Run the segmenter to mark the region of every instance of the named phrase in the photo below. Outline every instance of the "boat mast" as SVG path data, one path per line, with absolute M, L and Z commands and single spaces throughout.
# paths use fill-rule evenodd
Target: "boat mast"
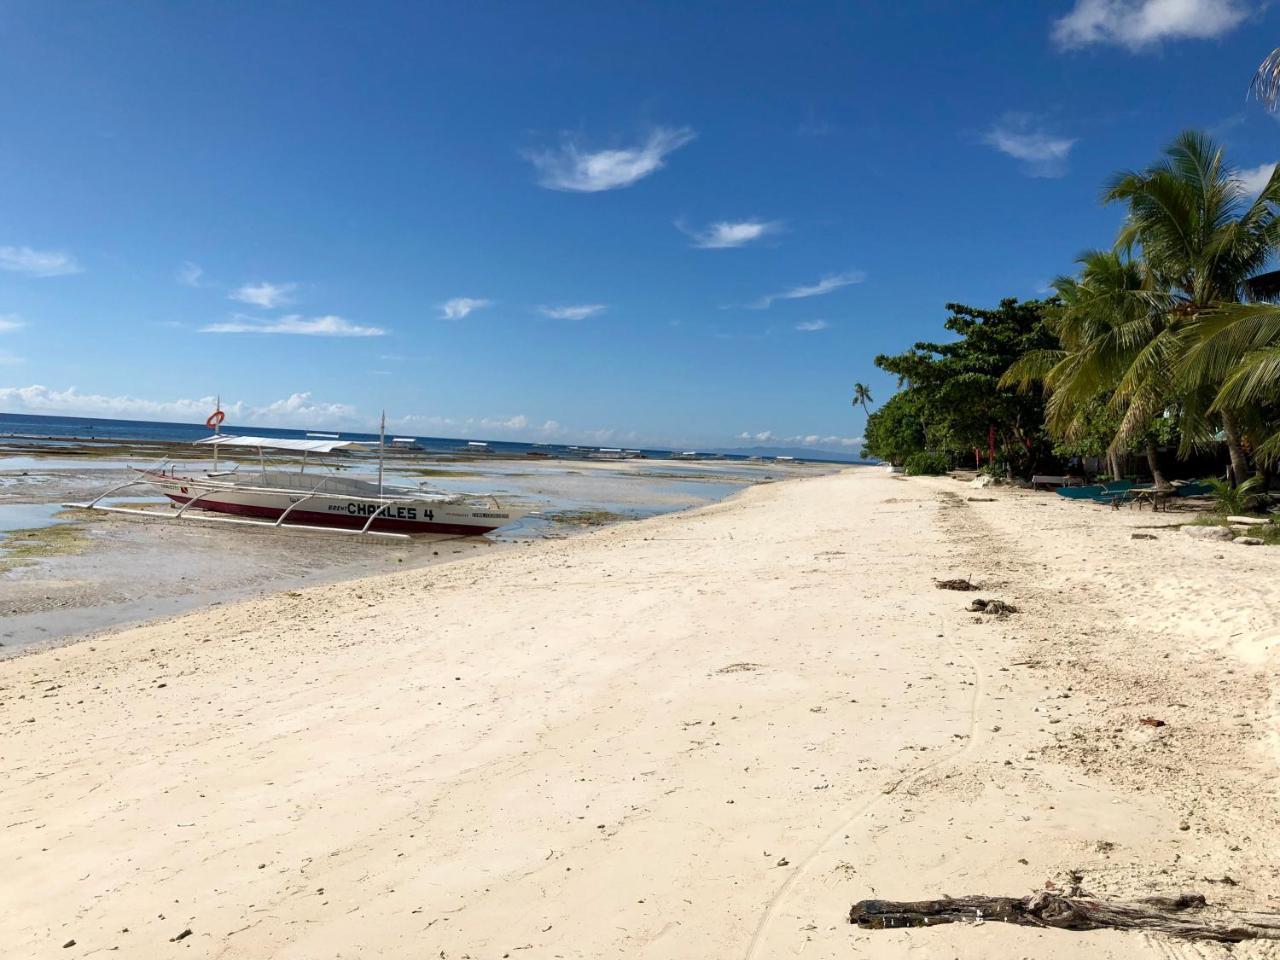
M 214 452 L 214 459 L 213 472 L 218 473 L 218 444 L 213 444 Z M 220 432 L 220 419 L 215 417 L 216 422 L 214 426 L 214 433 L 216 437 Z M 215 414 L 220 412 L 220 395 L 217 395 L 215 405 Z
M 385 410 L 382 410 L 379 439 L 378 489 L 379 487 L 379 499 L 383 499 L 384 459 L 385 437 Z

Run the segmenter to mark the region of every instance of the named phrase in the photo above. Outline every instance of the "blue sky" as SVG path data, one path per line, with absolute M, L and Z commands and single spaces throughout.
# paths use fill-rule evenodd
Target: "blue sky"
M 660 3 L 86 3 L 10 0 L 0 6 L 0 410 L 196 421 L 217 393 L 239 423 L 367 428 L 384 406 L 400 433 L 675 446 L 728 446 L 761 440 L 851 450 L 864 422 L 848 400 L 853 381 L 864 380 L 883 401 L 894 384 L 872 366 L 873 355 L 938 336 L 948 300 L 988 306 L 1005 296 L 1034 297 L 1086 247 L 1109 244 L 1119 216 L 1096 201 L 1111 172 L 1152 162 L 1163 144 L 1188 126 L 1213 132 L 1250 177 L 1280 160 L 1280 125 L 1245 94 L 1253 69 L 1280 40 L 1280 15 L 1256 0 L 1064 0 L 1060 2 Z

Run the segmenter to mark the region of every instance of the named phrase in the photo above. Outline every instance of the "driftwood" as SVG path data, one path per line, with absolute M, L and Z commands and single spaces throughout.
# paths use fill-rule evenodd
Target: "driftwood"
M 865 929 L 891 929 L 963 922 L 990 921 L 1077 931 L 1103 929 L 1138 930 L 1162 933 L 1181 938 L 1233 942 L 1256 939 L 1280 939 L 1280 914 L 1241 914 L 1225 920 L 1190 918 L 1185 913 L 1206 907 L 1204 895 L 1190 893 L 1172 897 L 1148 897 L 1131 902 L 1098 900 L 1085 896 L 1067 896 L 1056 892 L 1042 891 L 1023 898 L 978 896 L 909 902 L 862 900 L 851 906 L 849 922 Z
M 1017 609 L 1013 604 L 997 599 L 974 599 L 966 609 L 970 612 L 978 612 L 1003 618 L 1013 613 L 1018 613 Z
M 939 589 L 959 591 L 977 591 L 979 587 L 966 578 L 953 578 L 955 579 L 934 580 L 935 586 Z

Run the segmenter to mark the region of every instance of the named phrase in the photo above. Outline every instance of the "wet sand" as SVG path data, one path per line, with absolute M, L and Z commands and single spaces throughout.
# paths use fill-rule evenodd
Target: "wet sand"
M 905 480 L 863 468 L 825 477 L 752 487 L 720 504 L 415 570 L 210 609 L 0 664 L 0 861 L 0 940 L 13 955 L 258 958 L 423 957 L 668 958 L 1275 958 L 1277 944 L 1189 945 L 1141 933 L 1047 931 L 990 923 L 865 932 L 843 922 L 855 899 L 1028 893 L 1080 873 L 1089 892 L 1123 898 L 1200 889 L 1216 906 L 1280 909 L 1280 708 L 1275 677 L 1280 666 L 1280 552 L 1190 539 L 1164 518 L 1009 491 L 971 493 L 955 480 Z M 933 577 L 969 576 L 1020 611 L 1003 620 L 964 611 L 972 596 L 934 589 Z

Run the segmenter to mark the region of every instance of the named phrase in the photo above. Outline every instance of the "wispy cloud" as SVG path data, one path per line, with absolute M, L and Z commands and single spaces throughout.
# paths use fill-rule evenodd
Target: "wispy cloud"
M 1238 26 L 1248 15 L 1249 9 L 1237 0 L 1103 0 L 1077 0 L 1069 14 L 1054 22 L 1052 38 L 1060 48 L 1071 49 L 1096 44 L 1120 45 L 1134 51 L 1153 47 L 1166 40 L 1183 39 L 1207 39 L 1223 35 Z
M 836 132 L 837 128 L 835 124 L 819 118 L 811 109 L 797 127 L 795 132 L 798 136 L 813 137 L 824 137 Z
M 550 306 L 543 306 L 538 308 L 538 312 L 549 318 L 559 320 L 582 320 L 600 314 L 608 308 L 606 304 L 583 304 L 582 305 Z
M 652 130 L 643 144 L 632 147 L 591 151 L 583 151 L 573 139 L 567 139 L 559 148 L 530 151 L 524 154 L 538 171 L 538 183 L 550 189 L 578 192 L 596 192 L 627 187 L 656 172 L 664 166 L 667 155 L 694 139 L 696 133 L 689 127 L 673 128 L 659 127 Z
M 201 286 L 204 271 L 200 266 L 190 261 L 184 261 L 175 272 L 175 280 L 182 285 L 195 288 Z
M 852 438 L 835 435 L 821 435 L 812 434 L 808 435 L 797 435 L 784 438 L 785 443 L 795 443 L 811 447 L 852 447 L 864 443 L 864 438 L 860 437 Z
M 492 301 L 488 299 L 464 297 L 458 297 L 449 300 L 440 305 L 440 319 L 457 320 L 464 318 L 474 311 L 491 305 Z
M 779 300 L 801 299 L 823 295 L 849 285 L 863 282 L 867 275 L 862 271 L 849 271 L 845 273 L 825 276 L 814 284 L 798 286 L 783 292 L 762 297 L 747 306 L 753 309 L 766 309 Z
M 803 332 L 815 332 L 828 329 L 831 326 L 827 320 L 817 319 L 819 320 L 806 321 L 796 324 L 795 330 Z
M 1275 163 L 1265 163 L 1257 167 L 1239 170 L 1236 175 L 1244 194 L 1251 199 L 1257 197 L 1270 180 L 1277 166 Z
M 1066 172 L 1068 155 L 1078 139 L 1052 135 L 1036 125 L 1030 115 L 1011 112 L 988 130 L 982 139 L 985 143 L 1004 154 L 1022 161 L 1025 173 L 1031 177 L 1050 178 L 1062 177 Z
M 0 316 L 0 333 L 13 331 L 26 326 L 26 322 L 17 314 L 4 314 Z
M 82 269 L 72 254 L 60 251 L 40 251 L 24 246 L 0 246 L 0 269 L 27 274 L 36 277 L 49 277 L 81 273 Z
M 274 319 L 262 319 L 236 314 L 228 321 L 210 324 L 201 328 L 201 332 L 219 334 L 249 333 L 254 334 L 273 334 L 336 337 L 367 337 L 384 335 L 387 331 L 378 327 L 357 325 L 339 316 L 331 315 L 309 318 L 298 315 L 290 315 Z
M 820 435 L 816 434 L 802 435 L 780 436 L 768 430 L 756 432 L 744 431 L 738 435 L 738 440 L 763 444 L 786 445 L 797 445 L 815 448 L 853 447 L 864 443 L 864 438 L 860 437 L 853 438 L 834 435 Z
M 266 281 L 258 283 L 247 283 L 228 294 L 230 299 L 267 309 L 273 309 L 293 302 L 293 295 L 297 288 L 297 283 L 274 284 Z
M 681 220 L 675 221 L 675 226 L 693 240 L 694 246 L 704 249 L 722 249 L 739 247 L 777 231 L 782 225 L 776 221 L 762 221 L 755 218 L 743 221 L 727 221 L 715 222 L 700 230 L 690 228 Z

